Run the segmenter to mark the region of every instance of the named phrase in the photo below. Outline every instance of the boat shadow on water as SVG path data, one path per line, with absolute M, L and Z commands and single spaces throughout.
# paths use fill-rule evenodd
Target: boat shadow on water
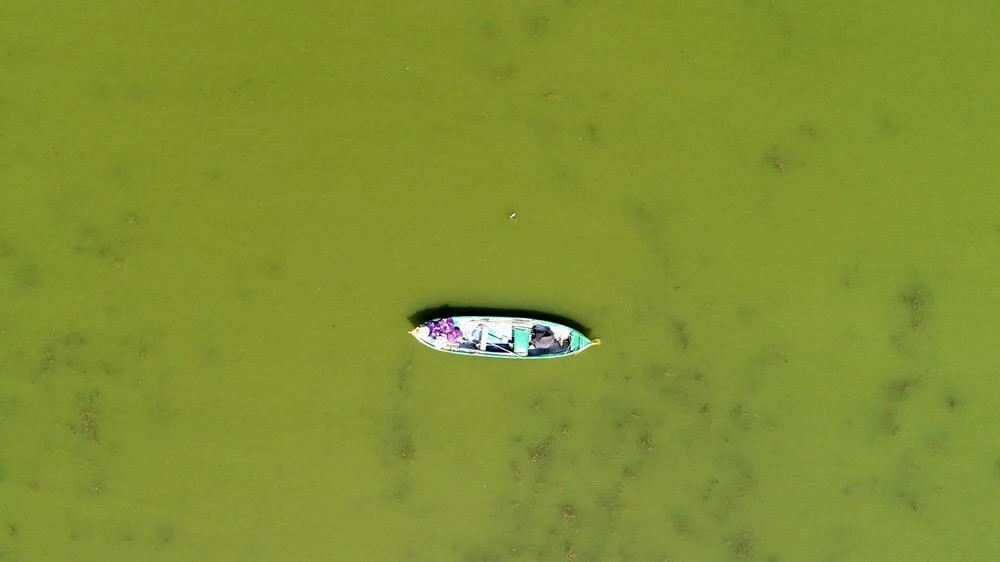
M 407 318 L 413 328 L 431 320 L 450 317 L 469 316 L 500 317 L 526 318 L 551 321 L 573 329 L 589 338 L 591 334 L 590 328 L 564 316 L 539 310 L 489 307 L 455 306 L 445 304 L 439 306 L 423 309 L 416 312 Z

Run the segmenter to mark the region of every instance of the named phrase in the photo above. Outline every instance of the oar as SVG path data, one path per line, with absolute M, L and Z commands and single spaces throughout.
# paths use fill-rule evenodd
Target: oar
M 492 346 L 497 348 L 507 353 L 514 355 L 519 358 L 523 358 L 524 356 L 518 354 L 504 348 L 497 344 L 487 342 L 487 347 Z

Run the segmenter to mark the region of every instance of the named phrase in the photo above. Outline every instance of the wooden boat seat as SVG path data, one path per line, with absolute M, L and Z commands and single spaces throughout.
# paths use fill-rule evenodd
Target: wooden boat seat
M 531 331 L 530 328 L 518 327 L 513 327 L 513 350 L 515 354 L 523 356 L 528 355 L 531 335 Z
M 478 349 L 482 351 L 486 350 L 488 344 L 489 334 L 489 328 L 485 325 L 480 325 L 479 329 L 480 333 L 478 344 Z

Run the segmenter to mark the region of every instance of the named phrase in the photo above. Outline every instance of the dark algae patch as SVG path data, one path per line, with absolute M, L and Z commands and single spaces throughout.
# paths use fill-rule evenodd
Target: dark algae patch
M 553 437 L 546 437 L 539 442 L 528 448 L 528 457 L 532 463 L 536 463 L 544 465 L 552 457 L 553 441 Z
M 418 451 L 412 402 L 417 379 L 412 363 L 406 359 L 388 379 L 389 385 L 387 389 L 386 408 L 383 418 L 388 426 L 383 426 L 381 441 L 377 446 L 386 471 L 382 498 L 393 504 L 405 504 L 410 502 L 416 490 L 413 478 L 413 468 L 418 461 Z
M 919 388 L 919 379 L 914 377 L 891 380 L 887 385 L 886 390 L 886 398 L 891 402 L 901 402 L 910 396 L 913 391 Z
M 745 532 L 737 535 L 726 540 L 726 544 L 733 559 L 739 561 L 749 561 L 754 559 L 755 551 L 755 546 L 753 538 L 750 533 Z
M 163 524 L 157 526 L 154 533 L 154 539 L 156 543 L 162 546 L 167 546 L 174 542 L 176 535 L 176 531 L 172 525 Z
M 578 560 L 621 560 L 642 559 L 642 552 L 659 552 L 665 560 L 683 542 L 685 548 L 748 560 L 761 559 L 751 543 L 752 532 L 727 537 L 709 533 L 713 526 L 727 526 L 738 520 L 744 507 L 754 499 L 758 484 L 757 471 L 735 436 L 743 432 L 754 433 L 764 426 L 751 425 L 743 428 L 727 417 L 710 423 L 721 426 L 719 432 L 705 433 L 708 429 L 701 420 L 711 409 L 704 375 L 683 375 L 657 362 L 628 377 L 617 377 L 614 390 L 593 398 L 594 403 L 553 392 L 536 395 L 528 407 L 538 426 L 518 433 L 511 441 L 512 453 L 502 501 L 497 503 L 503 523 L 497 533 L 506 548 L 469 548 L 475 557 L 487 553 L 501 559 Z M 676 490 L 650 493 L 658 484 L 677 477 L 686 482 L 700 479 L 700 474 L 671 474 L 679 451 L 712 457 L 713 476 L 704 482 L 702 497 L 677 498 Z M 691 428 L 711 441 L 694 442 L 666 424 L 666 419 L 688 420 L 692 417 L 699 422 Z M 649 393 L 649 388 L 659 389 L 664 384 L 670 385 L 680 400 L 675 401 L 659 392 Z
M 402 422 L 397 423 L 394 430 L 395 436 L 395 452 L 398 459 L 412 463 L 414 462 L 416 454 L 416 448 L 414 444 L 413 431 L 406 424 Z
M 655 445 L 655 441 L 651 434 L 644 432 L 639 437 L 637 441 L 638 447 L 641 453 L 647 453 L 653 450 Z
M 76 397 L 78 406 L 77 419 L 67 424 L 71 432 L 86 441 L 95 444 L 100 444 L 100 428 L 101 422 L 100 415 L 98 411 L 98 401 L 100 397 L 100 390 L 78 391 Z
M 960 408 L 962 404 L 960 400 L 953 395 L 950 394 L 945 397 L 944 402 L 946 407 L 949 412 L 953 413 L 957 412 Z
M 687 350 L 691 343 L 691 337 L 690 328 L 686 322 L 676 321 L 672 323 L 676 345 L 678 349 L 682 351 Z
M 921 283 L 912 283 L 901 292 L 900 297 L 900 301 L 907 313 L 909 326 L 914 329 L 919 329 L 924 327 L 928 319 L 932 302 L 932 297 L 928 288 Z
M 565 523 L 569 523 L 573 521 L 576 517 L 576 508 L 572 505 L 569 504 L 562 506 L 561 511 L 560 511 L 562 519 Z

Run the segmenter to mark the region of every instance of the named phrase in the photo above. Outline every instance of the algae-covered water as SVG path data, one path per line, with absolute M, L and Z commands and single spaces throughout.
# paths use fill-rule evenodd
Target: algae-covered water
M 1000 558 L 1000 369 L 997 362 L 1000 302 L 1000 100 L 1000 3 L 746 1 L 611 3 L 582 0 L 486 3 L 170 2 L 59 5 L 13 0 L 0 4 L 0 559 L 14 561 L 760 561 L 991 561 Z M 429 351 L 407 336 L 410 314 L 442 305 L 527 308 L 572 317 L 605 343 L 567 360 L 531 362 L 465 359 Z

